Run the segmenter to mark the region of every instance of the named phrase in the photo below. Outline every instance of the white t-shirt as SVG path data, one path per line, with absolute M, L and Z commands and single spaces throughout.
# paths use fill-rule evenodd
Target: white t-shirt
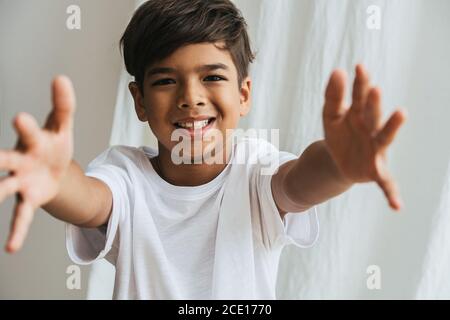
M 270 161 L 278 161 L 275 168 L 287 161 L 298 158 L 293 154 L 279 150 L 266 140 L 243 136 L 232 148 L 231 160 L 226 167 L 216 178 L 205 184 L 197 186 L 175 186 L 162 179 L 155 171 L 149 159 L 157 155 L 157 150 L 147 147 L 113 146 L 106 150 L 89 164 L 85 175 L 100 179 L 108 185 L 113 195 L 113 209 L 106 228 L 82 228 L 66 223 L 66 243 L 69 256 L 77 264 L 89 264 L 104 257 L 115 266 L 116 270 L 113 299 L 274 299 L 279 259 L 283 247 L 290 243 L 304 248 L 312 246 L 318 238 L 319 226 L 315 208 L 303 213 L 287 213 L 282 221 L 274 201 L 270 184 L 272 175 L 267 174 Z

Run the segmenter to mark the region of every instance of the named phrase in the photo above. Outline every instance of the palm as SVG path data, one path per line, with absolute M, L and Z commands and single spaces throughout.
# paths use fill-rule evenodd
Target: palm
M 35 208 L 39 207 L 48 202 L 57 194 L 60 178 L 69 164 L 71 160 L 73 152 L 73 146 L 71 132 L 58 132 L 50 131 L 44 128 L 40 133 L 40 138 L 23 151 L 28 161 L 24 161 L 22 166 L 16 170 L 15 175 L 21 182 L 19 192 L 24 200 L 30 202 Z
M 17 251 L 21 247 L 33 217 L 34 210 L 50 201 L 58 192 L 59 186 L 72 158 L 73 152 L 73 115 L 75 108 L 75 97 L 70 80 L 63 77 L 57 77 L 53 83 L 52 89 L 53 97 L 53 108 L 47 119 L 44 129 L 39 128 L 34 118 L 29 114 L 21 113 L 15 118 L 14 125 L 19 137 L 15 149 L 10 151 L 0 150 L 0 170 L 8 170 L 10 175 L 0 180 L 0 204 L 8 195 L 17 194 L 16 203 L 7 250 L 11 252 Z
M 370 88 L 368 76 L 362 66 L 358 65 L 356 69 L 356 75 L 353 87 L 352 98 L 352 104 L 349 108 L 344 105 L 345 85 L 345 74 L 340 71 L 335 71 L 332 75 L 326 91 L 326 100 L 323 112 L 323 118 L 326 143 L 334 160 L 345 178 L 352 182 L 366 182 L 373 181 L 377 182 L 384 192 L 391 206 L 395 209 L 400 209 L 400 202 L 397 188 L 386 167 L 386 149 L 392 142 L 398 130 L 406 118 L 402 111 L 396 111 L 383 126 L 381 122 L 381 94 L 379 88 Z
M 380 167 L 384 165 L 384 162 L 378 160 L 379 166 L 376 165 L 378 158 L 383 158 L 385 152 L 377 153 L 376 139 L 363 128 L 359 128 L 355 123 L 360 120 L 351 118 L 356 117 L 355 113 L 350 112 L 340 121 L 335 121 L 331 120 L 327 122 L 326 131 L 326 141 L 328 146 L 335 158 L 340 168 L 346 177 L 354 182 L 365 182 L 374 180 Z

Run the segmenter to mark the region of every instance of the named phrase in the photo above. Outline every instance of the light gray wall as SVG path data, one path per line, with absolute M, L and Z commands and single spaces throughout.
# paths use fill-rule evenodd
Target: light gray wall
M 90 1 L 42 0 L 38 1 L 16 0 L 0 0 L 0 149 L 12 148 L 17 140 L 11 122 L 14 116 L 20 111 L 31 113 L 42 125 L 51 107 L 50 99 L 51 95 L 50 86 L 52 78 L 58 74 L 66 74 L 73 80 L 77 99 L 77 110 L 75 120 L 75 159 L 84 167 L 108 145 L 120 70 L 123 62 L 118 47 L 119 40 L 134 10 L 134 0 L 102 0 Z M 14 202 L 11 198 L 0 204 L 0 299 L 81 299 L 85 297 L 89 268 L 82 267 L 82 290 L 67 290 L 66 285 L 66 268 L 72 264 L 66 253 L 65 244 L 64 223 L 55 219 L 42 210 L 37 211 L 31 230 L 22 251 L 12 256 L 7 254 L 2 250 L 7 238 Z M 67 30 L 66 25 L 67 14 L 66 8 L 73 3 L 81 7 L 81 30 Z

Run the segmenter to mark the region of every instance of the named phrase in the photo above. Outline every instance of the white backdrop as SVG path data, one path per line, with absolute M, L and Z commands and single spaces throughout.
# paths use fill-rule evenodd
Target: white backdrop
M 450 267 L 450 238 L 444 231 L 450 227 L 450 168 L 447 172 L 450 156 L 449 144 L 444 137 L 450 137 L 450 127 L 446 124 L 450 116 L 450 86 L 448 78 L 450 71 L 450 19 L 450 2 L 443 0 L 428 1 L 422 0 L 356 1 L 326 0 L 234 0 L 248 22 L 253 47 L 257 52 L 257 58 L 251 69 L 253 84 L 253 104 L 251 113 L 239 123 L 241 128 L 280 128 L 280 149 L 299 154 L 312 142 L 323 137 L 321 116 L 325 86 L 333 69 L 340 68 L 347 70 L 349 80 L 353 80 L 355 63 L 362 62 L 370 72 L 372 81 L 382 89 L 385 118 L 399 105 L 407 109 L 409 117 L 389 153 L 390 168 L 399 185 L 406 208 L 400 213 L 395 213 L 389 209 L 381 191 L 374 184 L 356 185 L 350 191 L 319 206 L 321 233 L 318 243 L 311 249 L 288 247 L 283 251 L 276 294 L 281 299 L 379 299 L 450 298 L 450 282 L 445 271 Z M 119 87 L 111 140 L 111 144 L 146 145 L 156 146 L 156 141 L 146 124 L 139 123 L 127 87 L 130 78 L 124 70 Z M 88 298 L 111 298 L 114 269 L 104 261 L 93 265 L 90 280 Z M 379 268 L 381 288 L 372 290 L 367 287 L 368 267 L 374 265 Z M 366 24 L 371 14 L 366 10 L 375 4 L 381 11 L 380 30 L 369 29 Z

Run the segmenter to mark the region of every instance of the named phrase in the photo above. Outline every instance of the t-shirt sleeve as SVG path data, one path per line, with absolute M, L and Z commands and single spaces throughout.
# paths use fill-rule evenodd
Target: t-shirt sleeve
M 308 248 L 313 246 L 317 241 L 319 234 L 319 224 L 316 207 L 313 207 L 306 211 L 300 212 L 287 212 L 282 219 L 277 208 L 272 192 L 271 185 L 271 181 L 275 171 L 271 174 L 263 173 L 260 166 L 256 173 L 257 174 L 256 181 L 261 211 L 261 218 L 266 230 L 268 239 L 272 245 L 277 244 L 283 246 L 289 244 L 293 244 L 302 248 Z M 286 162 L 299 158 L 291 153 L 283 151 L 279 151 L 275 154 L 279 156 L 277 166 L 279 167 Z
M 97 260 L 104 258 L 115 265 L 119 246 L 120 238 L 119 229 L 120 223 L 124 216 L 129 213 L 129 204 L 128 200 L 129 185 L 126 171 L 122 165 L 124 155 L 119 152 L 117 146 L 108 149 L 101 154 L 90 163 L 86 170 L 85 175 L 101 180 L 109 187 L 112 193 L 112 211 L 107 224 L 97 228 L 89 228 L 79 227 L 66 222 L 66 245 L 69 256 L 73 262 L 82 265 L 90 264 Z

